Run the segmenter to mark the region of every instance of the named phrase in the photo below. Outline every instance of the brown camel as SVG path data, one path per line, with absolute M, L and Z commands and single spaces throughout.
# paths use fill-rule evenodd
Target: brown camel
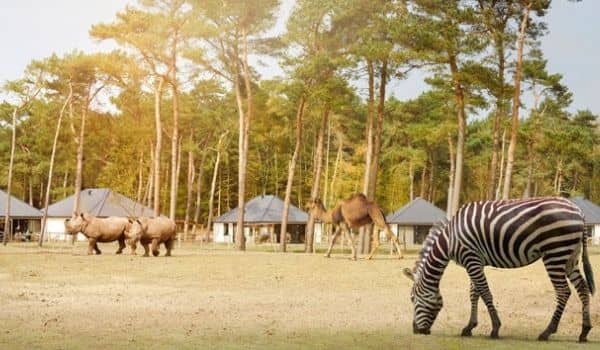
M 399 258 L 403 258 L 399 245 L 398 239 L 394 236 L 386 222 L 382 210 L 377 203 L 368 200 L 364 194 L 360 193 L 356 193 L 346 199 L 341 201 L 331 210 L 326 210 L 321 200 L 317 198 L 309 201 L 307 208 L 316 218 L 325 223 L 331 223 L 337 226 L 336 230 L 327 250 L 325 257 L 329 257 L 335 240 L 343 229 L 350 242 L 352 253 L 352 259 L 356 261 L 356 252 L 354 248 L 354 243 L 350 229 L 357 228 L 370 224 L 374 224 L 375 228 L 373 231 L 372 248 L 370 253 L 365 259 L 371 259 L 374 253 L 380 244 L 378 231 L 377 228 L 385 230 L 387 236 L 398 252 Z

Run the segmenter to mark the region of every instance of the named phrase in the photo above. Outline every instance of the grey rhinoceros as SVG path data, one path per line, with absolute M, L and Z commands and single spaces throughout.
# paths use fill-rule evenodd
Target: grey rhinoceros
M 172 251 L 176 233 L 176 225 L 174 221 L 168 218 L 162 217 L 149 218 L 147 217 L 141 217 L 135 220 L 129 218 L 129 225 L 127 228 L 126 236 L 131 237 L 130 243 L 132 254 L 135 254 L 136 245 L 137 241 L 141 243 L 145 250 L 144 256 L 149 256 L 149 243 L 151 246 L 152 253 L 155 257 L 159 255 L 159 244 L 164 243 L 166 250 L 167 250 L 165 256 L 171 256 L 171 249 Z
M 115 254 L 121 254 L 125 246 L 125 240 L 131 238 L 126 235 L 127 228 L 131 225 L 127 217 L 115 217 L 99 218 L 87 213 L 74 213 L 72 217 L 65 220 L 64 224 L 67 233 L 74 235 L 80 232 L 87 237 L 89 242 L 88 253 L 90 256 L 94 251 L 98 254 L 102 254 L 97 244 L 99 242 L 103 243 L 108 242 L 118 241 L 119 247 Z

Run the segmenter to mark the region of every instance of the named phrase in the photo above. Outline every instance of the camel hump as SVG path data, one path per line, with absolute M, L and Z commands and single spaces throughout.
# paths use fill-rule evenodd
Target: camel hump
M 368 200 L 365 194 L 363 193 L 358 192 L 353 194 L 348 198 L 348 200 L 353 201 L 353 200 L 368 201 Z

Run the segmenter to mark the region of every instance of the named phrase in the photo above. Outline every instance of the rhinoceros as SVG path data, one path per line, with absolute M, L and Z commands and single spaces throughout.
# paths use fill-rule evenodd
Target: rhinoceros
M 66 219 L 64 223 L 67 233 L 74 235 L 80 232 L 87 237 L 89 242 L 88 251 L 88 255 L 92 255 L 94 251 L 98 254 L 102 254 L 97 244 L 99 242 L 109 242 L 118 241 L 119 247 L 115 254 L 121 254 L 125 246 L 125 240 L 131 238 L 125 234 L 130 224 L 129 220 L 124 217 L 115 217 L 99 218 L 87 213 L 82 213 L 78 214 L 74 213 L 70 219 Z
M 129 225 L 127 228 L 126 236 L 131 237 L 130 243 L 132 254 L 135 254 L 136 245 L 137 241 L 141 243 L 145 250 L 144 256 L 149 256 L 149 244 L 151 244 L 152 255 L 159 256 L 159 245 L 163 242 L 167 251 L 165 256 L 171 256 L 171 249 L 172 251 L 176 232 L 176 225 L 174 221 L 168 218 L 162 217 L 151 218 L 145 217 L 141 217 L 135 220 L 129 219 Z

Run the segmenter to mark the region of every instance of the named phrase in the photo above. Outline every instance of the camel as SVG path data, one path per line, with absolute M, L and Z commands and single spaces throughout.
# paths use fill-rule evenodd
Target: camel
M 374 253 L 380 244 L 378 231 L 377 228 L 385 230 L 387 236 L 397 250 L 400 259 L 403 258 L 399 245 L 398 239 L 394 236 L 389 226 L 386 222 L 382 210 L 377 203 L 368 200 L 364 194 L 360 193 L 356 193 L 346 199 L 339 202 L 333 209 L 327 210 L 320 199 L 311 199 L 306 206 L 307 210 L 323 223 L 331 223 L 337 226 L 333 237 L 326 252 L 325 257 L 330 257 L 331 251 L 335 240 L 343 229 L 350 242 L 352 253 L 352 260 L 356 260 L 356 252 L 354 248 L 354 243 L 350 229 L 357 228 L 370 224 L 374 224 L 375 228 L 373 231 L 372 248 L 366 259 L 371 259 Z

